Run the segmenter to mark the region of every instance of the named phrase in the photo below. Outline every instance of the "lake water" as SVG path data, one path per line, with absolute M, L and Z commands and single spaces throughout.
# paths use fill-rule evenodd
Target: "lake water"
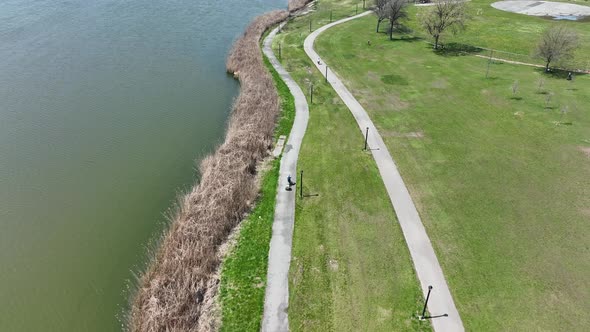
M 221 141 L 232 100 L 238 92 L 238 83 L 225 73 L 225 59 L 230 46 L 254 16 L 273 8 L 286 8 L 286 0 L 236 0 L 216 1 L 182 0 L 4 0 L 0 2 L 0 331 L 116 331 L 121 329 L 120 319 L 128 300 L 127 284 L 145 263 L 146 244 L 160 232 L 166 211 L 172 206 L 178 193 L 195 182 L 195 162 Z

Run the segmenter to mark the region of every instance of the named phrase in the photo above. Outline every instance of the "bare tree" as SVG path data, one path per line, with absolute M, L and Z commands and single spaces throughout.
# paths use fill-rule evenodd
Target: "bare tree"
M 549 92 L 546 94 L 545 101 L 545 108 L 547 109 L 551 107 L 549 105 L 551 101 L 554 94 L 553 92 Z
M 407 10 L 408 0 L 389 0 L 386 4 L 385 9 L 387 14 L 387 18 L 389 21 L 389 34 L 390 40 L 393 40 L 393 30 L 394 26 L 399 24 L 399 20 L 407 17 Z
M 382 21 L 386 20 L 388 17 L 386 7 L 388 0 L 374 0 L 374 6 L 373 10 L 377 16 L 377 25 L 376 32 L 379 32 L 379 28 Z
M 434 38 L 434 49 L 438 49 L 439 39 L 446 30 L 450 29 L 454 34 L 465 28 L 465 23 L 467 19 L 465 2 L 461 0 L 439 0 L 420 17 L 421 24 L 428 34 Z
M 515 80 L 512 85 L 511 90 L 512 88 L 513 97 L 515 97 L 517 93 L 519 88 L 519 84 L 518 80 Z
M 541 77 L 538 82 L 538 88 L 537 93 L 541 93 L 542 89 L 543 91 L 544 83 L 545 83 L 544 78 Z
M 567 60 L 573 58 L 573 54 L 578 46 L 578 38 L 577 33 L 561 25 L 556 25 L 545 30 L 537 47 L 537 55 L 543 59 L 546 63 L 545 69 L 548 73 L 550 64 L 562 60 Z
M 563 121 L 564 116 L 569 112 L 569 106 L 567 105 L 563 105 L 560 111 L 560 117 L 559 124 L 564 124 Z

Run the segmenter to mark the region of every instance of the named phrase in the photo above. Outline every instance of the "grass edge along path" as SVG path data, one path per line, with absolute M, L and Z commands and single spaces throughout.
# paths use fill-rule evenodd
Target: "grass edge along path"
M 428 235 L 407 188 L 387 147 L 365 109 L 357 100 L 314 49 L 314 42 L 319 35 L 334 26 L 371 14 L 373 11 L 367 11 L 358 15 L 333 22 L 314 31 L 304 40 L 304 50 L 312 61 L 318 60 L 315 64 L 318 70 L 325 74 L 326 79 L 344 102 L 354 116 L 361 131 L 366 128 L 371 134 L 367 136 L 367 142 L 377 165 L 398 219 L 409 249 L 418 278 L 425 297 L 432 290 L 432 296 L 428 306 L 432 316 L 438 317 L 431 322 L 435 331 L 463 331 L 464 327 L 442 270 Z
M 263 309 L 270 242 L 274 217 L 280 159 L 276 159 L 270 162 L 271 167 L 262 175 L 260 195 L 254 208 L 246 220 L 242 222 L 238 237 L 235 245 L 227 255 L 222 266 L 220 282 L 221 326 L 221 331 L 256 331 L 260 329 Z M 279 94 L 281 105 L 281 113 L 275 132 L 275 138 L 281 135 L 289 135 L 294 120 L 295 110 L 294 100 L 287 87 L 264 55 L 264 62 L 272 76 Z
M 313 13 L 305 17 L 292 19 L 274 43 L 275 51 L 282 44 L 282 63 L 301 87 L 307 87 L 311 80 L 314 85 L 314 102 L 310 106 L 310 120 L 299 158 L 299 169 L 305 171 L 304 194 L 313 194 L 302 199 L 297 197 L 295 230 L 289 282 L 289 324 L 292 331 L 358 330 L 385 331 L 430 329 L 430 323 L 416 320 L 416 314 L 421 311 L 423 300 L 406 246 L 374 161 L 368 153 L 362 151 L 363 138 L 358 131 L 354 119 L 335 93 L 323 80 L 320 74 L 311 70 L 311 65 L 301 46 L 310 19 L 314 18 Z

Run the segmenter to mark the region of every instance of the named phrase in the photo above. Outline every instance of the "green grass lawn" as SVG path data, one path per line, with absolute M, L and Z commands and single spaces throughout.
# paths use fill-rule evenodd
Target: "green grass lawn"
M 376 166 L 370 154 L 363 151 L 363 136 L 349 111 L 312 65 L 302 50 L 302 42 L 309 31 L 309 16 L 292 21 L 276 39 L 275 48 L 281 42 L 283 63 L 304 90 L 308 90 L 310 82 L 314 82 L 314 102 L 310 106 L 310 119 L 300 154 L 298 166 L 304 173 L 304 195 L 317 195 L 297 199 L 295 226 L 290 277 L 289 322 L 292 331 L 402 331 L 431 330 L 428 322 L 419 322 L 415 317 L 420 310 L 423 300 L 404 239 Z
M 508 52 L 520 54 L 525 56 L 497 53 L 496 56 L 524 62 L 534 61 L 543 64 L 542 60 L 534 57 L 536 46 L 543 31 L 550 26 L 557 24 L 565 25 L 578 33 L 581 45 L 580 49 L 576 53 L 576 58 L 572 67 L 590 69 L 590 22 L 560 21 L 514 13 L 507 12 L 495 9 L 491 5 L 496 0 L 471 0 L 468 5 L 468 13 L 470 17 L 465 31 L 454 36 L 450 33 L 443 37 L 443 42 L 451 43 L 451 42 L 483 47 Z M 423 37 L 427 37 L 420 26 L 417 14 L 427 8 L 410 6 L 409 11 L 409 18 L 404 24 Z M 587 1 L 585 5 L 590 5 Z
M 579 75 L 572 84 L 562 77 L 546 75 L 536 68 L 498 63 L 490 65 L 490 77 L 485 79 L 487 60 L 471 56 L 436 55 L 422 40 L 412 39 L 389 41 L 386 35 L 374 33 L 375 18 L 367 17 L 330 29 L 315 42 L 317 51 L 339 75 L 366 109 L 377 126 L 408 185 L 439 258 L 467 331 L 588 331 L 590 327 L 590 140 L 590 77 Z M 334 280 L 325 262 L 341 252 L 320 251 L 316 243 L 345 241 L 352 220 L 372 220 L 361 215 L 349 216 L 352 202 L 365 196 L 385 197 L 379 181 L 369 182 L 363 172 L 342 176 L 362 162 L 353 155 L 360 141 L 359 136 L 347 139 L 342 132 L 359 131 L 354 126 L 344 127 L 348 113 L 331 104 L 339 101 L 327 98 L 313 108 L 309 135 L 303 145 L 302 165 L 310 174 L 309 192 L 320 192 L 320 198 L 308 198 L 299 208 L 296 236 L 317 232 L 313 237 L 296 237 L 292 295 L 299 313 L 309 310 L 320 315 L 329 315 L 322 306 L 298 305 L 298 283 L 322 295 L 322 290 L 335 287 L 324 280 Z M 530 20 L 526 17 L 507 21 L 512 14 L 502 12 L 479 24 L 479 29 L 456 39 L 471 45 L 486 43 L 499 48 L 511 45 L 515 51 L 525 51 L 541 30 L 541 19 Z M 325 216 L 338 221 L 333 232 L 340 232 L 342 240 L 326 236 Z M 300 278 L 298 263 L 313 263 L 319 270 L 301 269 L 312 276 Z M 491 26 L 511 32 L 508 40 L 497 38 Z M 387 213 L 384 204 L 366 207 L 375 214 Z M 335 192 L 352 183 L 348 196 L 333 197 Z M 292 67 L 298 71 L 309 65 L 297 59 Z M 325 180 L 313 175 L 315 166 L 320 166 L 317 174 L 334 178 Z M 392 268 L 403 271 L 402 262 L 393 260 Z M 294 56 L 301 51 L 293 39 Z M 383 255 L 382 249 L 374 248 L 373 255 Z M 590 24 L 578 26 L 588 34 Z M 512 86 L 517 80 L 518 92 L 513 95 Z M 540 79 L 544 80 L 544 88 L 538 89 Z M 378 176 L 372 165 L 369 173 Z M 336 212 L 325 211 L 333 205 Z M 473 6 L 485 2 L 473 1 Z
M 440 38 L 443 43 L 457 43 L 497 50 L 495 56 L 517 61 L 544 64 L 542 60 L 534 56 L 536 46 L 542 32 L 547 28 L 556 24 L 564 24 L 578 33 L 581 45 L 571 66 L 573 68 L 585 68 L 590 70 L 590 22 L 560 21 L 497 10 L 490 5 L 496 0 L 471 0 L 468 4 L 468 12 L 470 19 L 467 23 L 467 30 L 454 36 L 451 32 Z M 319 0 L 315 6 L 316 11 L 311 18 L 313 30 L 330 22 L 330 11 L 334 20 L 356 14 L 356 4 L 358 4 L 358 13 L 362 12 L 362 1 Z M 415 35 L 419 35 L 429 41 L 428 36 L 419 25 L 418 13 L 428 9 L 424 7 L 417 7 L 410 5 L 408 9 L 408 18 L 403 21 L 404 25 L 413 30 Z M 575 1 L 560 1 L 590 6 L 590 0 L 579 0 Z M 380 26 L 383 33 L 387 28 L 387 21 Z M 367 0 L 366 5 L 372 4 L 373 0 Z M 376 36 L 365 36 L 373 40 Z M 309 24 L 310 17 L 305 18 Z

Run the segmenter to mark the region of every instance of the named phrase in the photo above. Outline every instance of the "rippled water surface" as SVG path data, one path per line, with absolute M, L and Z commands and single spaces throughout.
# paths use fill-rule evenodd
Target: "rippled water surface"
M 210 151 L 222 138 L 232 99 L 238 92 L 238 84 L 225 74 L 224 61 L 231 44 L 253 17 L 269 9 L 287 7 L 284 0 L 238 0 L 216 1 L 182 0 L 0 0 L 0 331 L 120 331 L 120 316 L 127 302 L 126 284 L 145 261 L 145 246 L 161 229 L 164 214 L 174 201 L 176 194 L 194 183 L 194 161 Z

